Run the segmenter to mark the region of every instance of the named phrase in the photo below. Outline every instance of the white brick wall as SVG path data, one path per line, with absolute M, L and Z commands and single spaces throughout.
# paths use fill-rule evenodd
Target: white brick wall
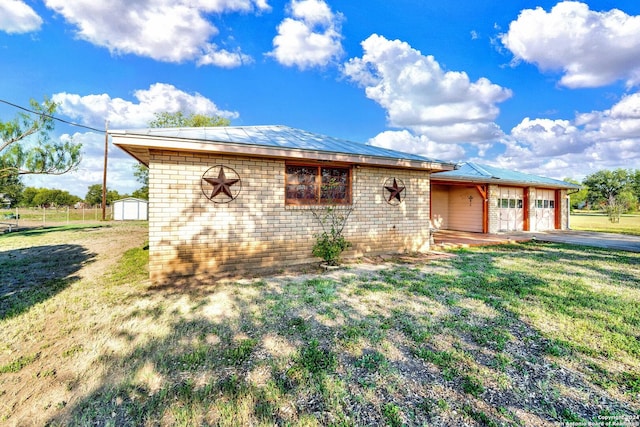
M 321 230 L 308 207 L 296 206 L 285 206 L 284 193 L 285 162 L 280 160 L 155 151 L 150 152 L 149 178 L 150 192 L 149 223 L 150 274 L 153 281 L 158 282 L 178 276 L 205 276 L 223 272 L 249 271 L 317 261 L 310 255 L 315 235 Z M 426 172 L 361 166 L 353 168 L 353 210 L 345 231 L 345 237 L 354 245 L 344 256 L 409 251 L 428 251 L 429 187 L 429 176 Z M 217 204 L 210 201 L 202 194 L 200 182 L 203 173 L 213 165 L 223 165 L 233 168 L 242 178 L 242 191 L 236 200 L 226 204 Z M 383 192 L 383 184 L 389 176 L 404 180 L 406 197 L 400 206 L 388 205 Z

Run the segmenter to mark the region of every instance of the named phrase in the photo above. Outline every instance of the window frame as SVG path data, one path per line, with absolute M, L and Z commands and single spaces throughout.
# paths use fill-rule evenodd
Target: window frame
M 286 162 L 284 169 L 285 178 L 284 187 L 284 191 L 285 205 L 290 206 L 344 206 L 352 204 L 352 191 L 353 169 L 352 165 L 347 164 L 333 163 L 294 162 L 293 162 Z M 288 169 L 290 167 L 298 167 L 303 168 L 316 169 L 315 182 L 315 197 L 312 199 L 296 199 L 287 197 L 287 189 L 290 184 Z M 346 198 L 341 201 L 322 199 L 322 169 L 335 169 L 346 170 L 347 174 L 346 191 Z

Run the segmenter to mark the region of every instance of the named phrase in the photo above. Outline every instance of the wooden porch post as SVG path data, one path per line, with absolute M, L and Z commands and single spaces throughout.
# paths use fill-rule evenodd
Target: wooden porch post
M 476 189 L 482 198 L 483 202 L 483 212 L 482 225 L 484 234 L 488 233 L 488 222 L 489 217 L 488 212 L 489 205 L 488 196 L 488 189 L 486 185 L 476 185 Z

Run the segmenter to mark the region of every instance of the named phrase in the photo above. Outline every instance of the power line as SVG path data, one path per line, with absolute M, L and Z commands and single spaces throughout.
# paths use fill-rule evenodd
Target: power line
M 99 129 L 69 121 L 47 114 L 35 111 L 29 109 L 1 99 L 0 98 L 0 102 L 33 114 L 35 114 L 49 118 L 69 125 L 86 129 L 101 133 L 104 132 L 104 129 Z
M 105 206 L 106 208 L 106 193 L 107 171 L 108 139 L 108 134 L 107 129 L 103 130 L 69 121 L 44 113 L 35 111 L 1 99 L 0 102 L 21 110 L 34 114 L 45 117 L 73 126 L 86 129 L 100 133 L 105 132 L 105 150 L 104 161 L 102 201 L 102 220 L 104 221 L 106 217 Z

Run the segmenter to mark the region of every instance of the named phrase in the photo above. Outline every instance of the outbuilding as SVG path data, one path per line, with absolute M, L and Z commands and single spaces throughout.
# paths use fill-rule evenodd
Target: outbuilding
M 178 277 L 207 276 L 218 273 L 274 268 L 314 261 L 311 251 L 315 237 L 322 229 L 316 214 L 330 207 L 348 216 L 343 235 L 353 244 L 346 256 L 398 252 L 429 251 L 430 232 L 430 179 L 432 173 L 454 170 L 455 164 L 317 134 L 284 126 L 241 126 L 235 127 L 110 130 L 113 143 L 149 167 L 149 266 L 151 279 L 155 282 L 175 281 Z
M 431 190 L 431 215 L 434 222 L 442 229 L 484 233 L 492 233 L 518 231 L 543 231 L 569 228 L 569 194 L 579 190 L 580 186 L 572 183 L 471 162 L 460 165 L 457 169 L 432 175 Z
M 117 221 L 132 220 L 148 220 L 148 202 L 145 200 L 130 197 L 115 201 L 113 204 L 113 219 Z

